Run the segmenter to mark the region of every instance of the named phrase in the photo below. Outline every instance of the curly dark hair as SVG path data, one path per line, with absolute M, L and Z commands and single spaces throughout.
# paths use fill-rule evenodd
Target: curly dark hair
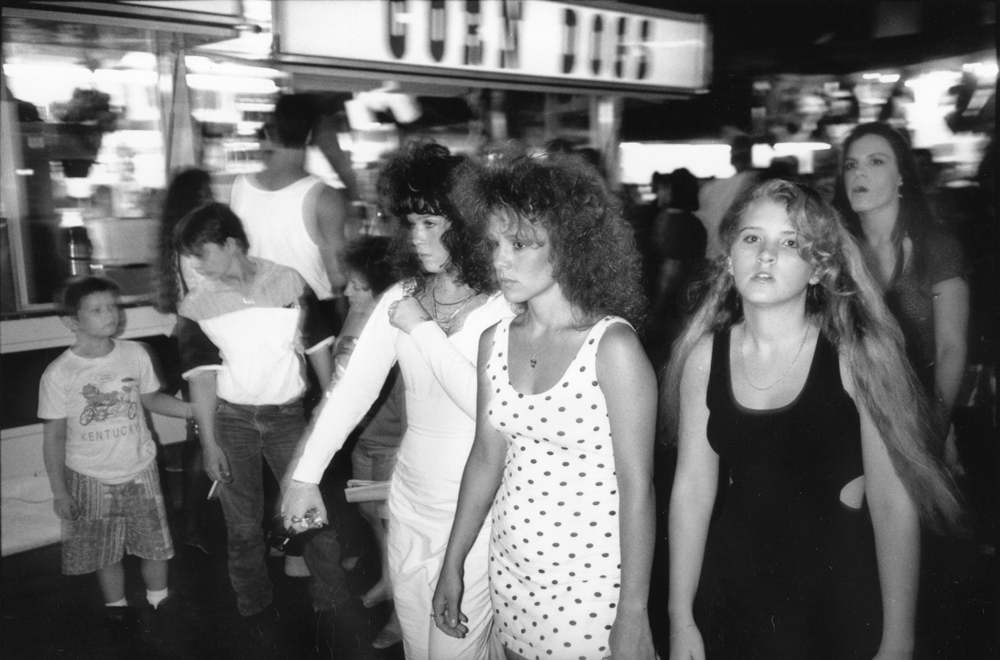
M 519 230 L 531 237 L 535 226 L 542 226 L 549 236 L 553 258 L 553 275 L 569 301 L 588 316 L 619 315 L 638 327 L 645 316 L 646 302 L 640 287 L 641 263 L 632 232 L 622 215 L 620 205 L 593 168 L 573 157 L 553 154 L 543 159 L 531 157 L 518 145 L 506 145 L 486 154 L 462 174 L 454 194 L 456 203 L 470 222 L 479 225 L 484 235 L 492 216 L 500 212 L 517 224 Z
M 345 271 L 359 275 L 371 289 L 373 295 L 378 296 L 396 282 L 396 276 L 390 258 L 390 239 L 382 236 L 362 236 L 352 241 L 342 252 L 342 263 Z
M 418 291 L 424 286 L 425 275 L 409 241 L 409 226 L 406 218 L 409 214 L 442 216 L 449 221 L 449 226 L 442 235 L 441 242 L 450 255 L 446 271 L 455 275 L 460 282 L 479 292 L 494 292 L 497 287 L 489 253 L 482 238 L 480 228 L 467 222 L 453 203 L 451 196 L 457 173 L 468 160 L 463 156 L 454 155 L 445 147 L 432 141 L 419 141 L 406 144 L 388 159 L 378 176 L 377 189 L 382 206 L 400 220 L 400 226 L 393 244 L 393 257 L 400 279 L 415 279 Z

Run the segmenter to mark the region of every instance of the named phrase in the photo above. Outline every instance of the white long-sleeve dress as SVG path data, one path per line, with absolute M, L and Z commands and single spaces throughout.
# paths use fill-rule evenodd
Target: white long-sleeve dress
M 293 478 L 308 483 L 318 483 L 332 458 L 377 397 L 391 367 L 398 360 L 404 384 L 408 426 L 400 447 L 390 489 L 389 502 L 388 556 L 395 606 L 403 632 L 406 657 L 410 660 L 485 659 L 490 654 L 492 614 L 488 586 L 489 523 L 485 524 L 466 560 L 463 608 L 469 631 L 464 639 L 452 638 L 438 631 L 431 617 L 431 602 L 457 507 L 461 478 L 474 439 L 477 383 L 476 363 L 480 334 L 502 318 L 514 315 L 508 303 L 497 293 L 467 316 L 461 329 L 450 337 L 434 322 L 421 323 L 408 334 L 389 325 L 388 307 L 405 295 L 403 285 L 397 285 L 385 292 L 360 336 L 347 369 L 318 413 Z

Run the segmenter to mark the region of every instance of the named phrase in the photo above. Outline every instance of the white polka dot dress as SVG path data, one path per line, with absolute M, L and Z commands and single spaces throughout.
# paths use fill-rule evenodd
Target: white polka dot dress
M 500 322 L 496 330 L 493 351 L 486 369 L 493 390 L 488 411 L 491 424 L 508 439 L 507 464 L 493 507 L 490 553 L 490 589 L 494 612 L 494 630 L 504 645 L 525 658 L 554 659 L 601 658 L 608 655 L 608 636 L 616 614 L 620 586 L 619 497 L 606 402 L 596 377 L 596 351 L 606 327 L 625 320 L 608 316 L 594 326 L 561 380 L 548 391 L 532 395 L 517 393 L 509 383 L 507 361 L 510 318 Z

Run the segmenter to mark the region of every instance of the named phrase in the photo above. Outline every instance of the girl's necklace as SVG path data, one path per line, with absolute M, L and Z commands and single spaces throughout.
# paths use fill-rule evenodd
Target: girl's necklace
M 537 351 L 534 347 L 530 339 L 530 337 L 526 332 L 525 337 L 530 348 L 532 352 L 532 356 L 529 360 L 529 364 L 532 369 L 536 368 L 537 362 Z
M 432 313 L 436 321 L 446 334 L 451 334 L 451 323 L 455 318 L 478 293 L 474 292 L 469 296 L 461 300 L 450 303 L 439 303 L 432 287 L 431 291 L 432 305 Z M 459 305 L 447 318 L 442 319 L 438 312 L 438 305 L 446 306 Z
M 809 333 L 809 326 L 807 326 L 799 347 L 793 359 L 782 375 L 778 379 L 768 386 L 762 387 L 757 386 L 750 378 L 747 368 L 745 354 L 746 327 L 744 325 L 741 341 L 741 350 L 740 355 L 744 376 L 746 380 L 752 388 L 758 391 L 766 391 L 771 389 L 783 380 L 790 372 L 796 363 L 803 349 L 807 337 Z
M 432 299 L 434 305 L 450 306 L 465 302 L 479 294 L 474 291 L 467 297 L 459 300 L 448 303 L 444 303 L 437 300 L 436 296 L 436 292 L 432 285 L 431 290 Z

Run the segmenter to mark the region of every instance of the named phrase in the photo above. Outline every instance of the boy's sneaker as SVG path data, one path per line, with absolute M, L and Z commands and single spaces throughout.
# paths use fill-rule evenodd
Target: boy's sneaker
M 142 614 L 138 608 L 127 606 L 121 606 L 119 607 L 105 607 L 107 619 L 109 623 L 113 628 L 122 629 L 139 630 L 143 619 Z
M 98 624 L 95 628 L 96 640 L 101 649 L 105 649 L 108 657 L 135 658 L 143 658 L 150 657 L 153 652 L 145 634 L 144 628 L 143 613 L 139 608 L 127 606 L 118 607 L 102 607 L 106 612 L 99 613 Z
M 178 596 L 172 593 L 155 607 L 148 603 L 141 607 L 145 630 L 156 638 L 168 641 L 175 642 L 190 635 L 192 627 L 183 620 L 186 615 L 190 618 L 191 608 L 184 608 Z
M 142 636 L 144 629 L 143 613 L 137 608 L 128 606 L 119 606 L 117 607 L 105 607 L 106 612 L 102 614 L 99 627 L 99 632 L 107 636 L 107 641 L 113 646 L 129 646 Z

